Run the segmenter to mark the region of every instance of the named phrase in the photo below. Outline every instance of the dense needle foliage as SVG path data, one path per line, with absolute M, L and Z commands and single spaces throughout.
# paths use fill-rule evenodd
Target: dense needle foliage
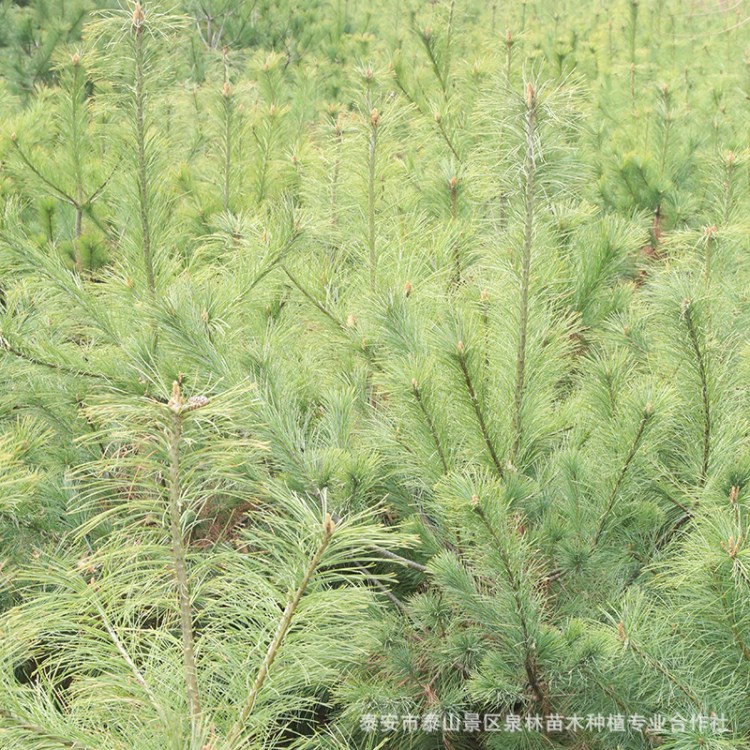
M 0 379 L 0 749 L 7 750 L 276 750 L 280 748 L 529 748 L 725 750 L 750 748 L 750 268 L 750 68 L 750 12 L 744 3 L 715 0 L 371 0 L 31 1 L 0 7 Z M 478 731 L 465 717 L 517 717 L 519 731 Z M 625 726 L 590 721 L 618 715 Z

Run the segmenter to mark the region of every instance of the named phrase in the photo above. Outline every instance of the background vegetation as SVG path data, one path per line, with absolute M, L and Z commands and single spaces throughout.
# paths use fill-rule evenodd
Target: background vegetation
M 748 272 L 750 20 L 746 4 L 705 0 L 363 0 L 122 2 L 5 0 L 0 25 L 0 546 L 0 747 L 12 750 L 239 750 L 243 748 L 747 748 L 750 742 L 750 389 Z M 514 733 L 367 731 L 363 715 L 518 714 L 525 729 Z M 694 723 L 534 731 L 529 716 L 725 716 L 727 733 Z

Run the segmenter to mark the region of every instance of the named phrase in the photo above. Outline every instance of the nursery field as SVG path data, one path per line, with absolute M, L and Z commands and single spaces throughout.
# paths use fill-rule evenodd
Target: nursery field
M 637 750 L 750 750 L 750 4 L 740 0 L 234 0 L 4 0 L 0 13 L 0 750 Z

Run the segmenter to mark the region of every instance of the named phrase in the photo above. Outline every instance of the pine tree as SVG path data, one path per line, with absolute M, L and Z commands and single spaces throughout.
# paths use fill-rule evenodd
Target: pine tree
M 0 544 L 0 746 L 21 750 L 323 748 L 746 748 L 750 655 L 746 499 L 748 486 L 746 228 L 748 201 L 744 50 L 748 31 L 740 8 L 687 6 L 674 0 L 493 4 L 467 0 L 244 4 L 146 1 L 85 17 L 83 4 L 8 6 L 1 66 L 4 91 L 0 234 Z M 486 716 L 499 717 L 501 731 L 486 730 Z

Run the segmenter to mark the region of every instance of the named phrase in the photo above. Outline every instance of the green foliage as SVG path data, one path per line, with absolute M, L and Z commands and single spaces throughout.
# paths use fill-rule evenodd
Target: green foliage
M 748 304 L 747 20 L 742 5 L 645 0 L 485 3 L 478 0 L 154 3 L 7 3 L 2 6 L 0 173 L 0 611 L 0 747 L 16 750 L 242 750 L 264 748 L 747 748 L 750 744 L 750 572 L 747 543 L 750 466 Z M 519 732 L 369 730 L 362 717 L 465 714 L 519 716 Z M 667 716 L 664 727 L 597 729 L 586 716 Z M 584 717 L 583 727 L 536 731 L 534 716 Z M 725 716 L 728 732 L 668 720 L 677 715 Z

